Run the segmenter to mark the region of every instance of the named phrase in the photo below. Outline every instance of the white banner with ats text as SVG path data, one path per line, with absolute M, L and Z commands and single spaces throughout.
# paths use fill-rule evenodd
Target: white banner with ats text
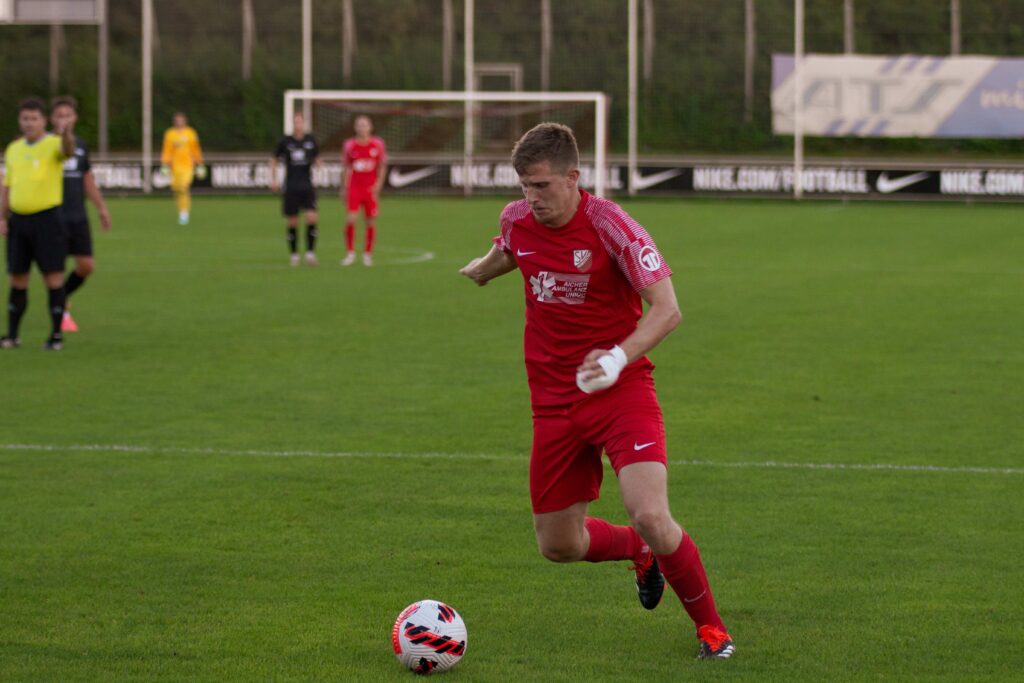
M 803 59 L 800 97 L 804 135 L 839 137 L 1010 138 L 1024 137 L 1024 59 L 974 56 L 952 57 L 910 55 L 900 56 L 870 56 L 810 54 Z M 793 134 L 796 84 L 793 55 L 775 54 L 773 58 L 772 89 L 773 131 L 779 134 Z

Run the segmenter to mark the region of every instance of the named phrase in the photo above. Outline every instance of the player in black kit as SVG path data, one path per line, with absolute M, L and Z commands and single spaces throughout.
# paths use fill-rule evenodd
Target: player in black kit
M 64 280 L 65 293 L 68 300 L 61 325 L 62 332 L 77 332 L 78 328 L 68 309 L 71 296 L 95 270 L 91 233 L 85 205 L 86 195 L 91 200 L 98 212 L 102 229 L 108 232 L 111 226 L 110 214 L 92 173 L 88 149 L 83 139 L 76 137 L 74 156 L 64 161 L 62 216 L 68 240 L 67 253 L 75 258 L 75 268 Z M 51 105 L 51 122 L 55 130 L 62 130 L 69 125 L 74 126 L 77 121 L 77 102 L 73 97 L 65 96 L 54 99 Z
M 285 182 L 283 200 L 283 213 L 287 221 L 287 239 L 291 254 L 291 265 L 296 266 L 300 263 L 297 231 L 299 209 L 305 210 L 306 242 L 305 263 L 316 266 L 315 245 L 317 234 L 316 196 L 311 177 L 311 166 L 320 163 L 318 147 L 313 136 L 306 133 L 304 117 L 301 112 L 296 112 L 293 118 L 293 133 L 283 137 L 277 145 L 271 165 L 271 187 L 274 192 L 281 191 L 276 168 L 278 159 L 283 159 L 285 166 Z

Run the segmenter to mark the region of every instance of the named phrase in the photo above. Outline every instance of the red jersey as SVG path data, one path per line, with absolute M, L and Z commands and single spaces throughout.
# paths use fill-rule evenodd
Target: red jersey
M 378 169 L 386 162 L 386 152 L 385 145 L 382 139 L 372 135 L 366 143 L 361 143 L 355 136 L 345 141 L 343 149 L 343 162 L 346 168 L 350 168 L 352 172 L 350 180 L 349 190 L 367 190 L 373 187 L 378 179 Z
M 525 199 L 507 204 L 501 216 L 501 233 L 494 243 L 514 258 L 523 277 L 526 297 L 525 360 L 533 405 L 555 405 L 573 402 L 588 397 L 576 386 L 576 370 L 590 351 L 619 344 L 635 330 L 643 309 L 639 292 L 672 274 L 647 231 L 615 203 L 581 191 L 580 205 L 567 225 L 553 229 L 536 222 Z M 650 372 L 654 365 L 644 356 L 623 369 L 622 380 L 634 373 Z

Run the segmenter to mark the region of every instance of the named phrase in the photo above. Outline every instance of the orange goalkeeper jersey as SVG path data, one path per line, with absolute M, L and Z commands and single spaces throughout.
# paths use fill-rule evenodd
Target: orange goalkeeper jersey
M 172 127 L 165 132 L 161 159 L 161 163 L 170 165 L 174 171 L 190 169 L 196 164 L 203 163 L 202 153 L 199 144 L 198 136 L 193 128 L 187 127 L 180 129 Z

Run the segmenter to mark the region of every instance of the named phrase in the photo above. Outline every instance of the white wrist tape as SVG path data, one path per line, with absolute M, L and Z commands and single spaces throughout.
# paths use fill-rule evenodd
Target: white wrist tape
M 617 380 L 622 370 L 628 364 L 628 359 L 624 351 L 617 345 L 598 358 L 597 362 L 604 371 L 603 375 L 587 380 L 582 379 L 580 373 L 577 373 L 577 385 L 584 393 L 592 393 L 612 386 Z

